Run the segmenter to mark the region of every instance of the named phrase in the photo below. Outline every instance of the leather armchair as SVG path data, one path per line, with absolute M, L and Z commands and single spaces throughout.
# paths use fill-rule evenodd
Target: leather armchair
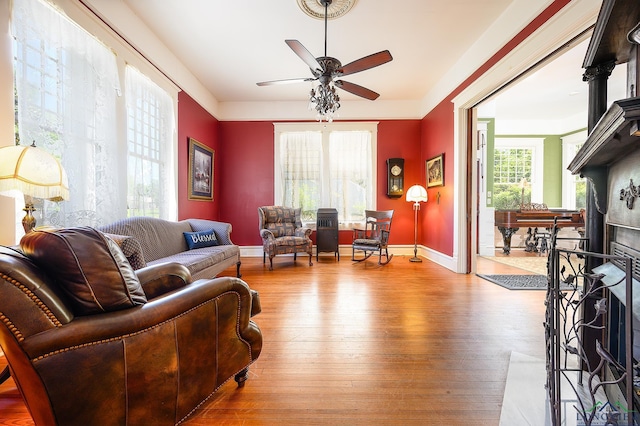
M 49 242 L 36 238 L 23 238 L 21 251 L 0 246 L 0 346 L 5 354 L 11 373 L 36 424 L 41 425 L 99 424 L 104 425 L 142 424 L 173 425 L 183 421 L 200 404 L 233 376 L 241 387 L 247 378 L 248 368 L 260 355 L 263 336 L 250 317 L 260 311 L 258 295 L 241 279 L 229 277 L 192 281 L 188 268 L 176 263 L 160 264 L 137 270 L 128 278 L 127 264 L 115 272 L 110 257 L 118 261 L 120 255 L 105 235 L 93 230 L 73 252 L 62 252 Z M 65 270 L 67 261 L 76 261 L 88 282 L 74 282 L 76 286 L 92 287 L 91 294 L 103 312 L 87 314 L 63 282 L 70 279 Z M 106 287 L 114 287 L 113 282 L 101 282 L 113 272 L 139 283 L 144 292 L 112 305 L 101 291 Z M 46 263 L 49 257 L 54 257 L 55 270 Z M 73 234 L 66 242 L 78 243 Z
M 258 208 L 259 224 L 259 230 L 263 243 L 263 263 L 266 262 L 266 256 L 269 255 L 270 265 L 269 269 L 273 270 L 273 257 L 279 254 L 294 254 L 294 263 L 296 260 L 298 252 L 306 252 L 309 256 L 309 265 L 312 266 L 312 251 L 313 243 L 310 237 L 312 230 L 302 226 L 301 217 L 301 209 L 278 206 L 264 206 Z

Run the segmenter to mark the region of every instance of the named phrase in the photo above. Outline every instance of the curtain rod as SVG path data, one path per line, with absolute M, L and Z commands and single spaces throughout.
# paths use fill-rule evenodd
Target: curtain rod
M 181 91 L 185 90 L 162 70 L 144 54 L 137 48 L 132 44 L 119 32 L 97 13 L 87 4 L 86 5 L 85 0 L 78 0 L 87 10 L 101 22 L 118 37 L 128 46 L 136 52 L 142 58 L 150 65 L 166 78 L 176 87 Z

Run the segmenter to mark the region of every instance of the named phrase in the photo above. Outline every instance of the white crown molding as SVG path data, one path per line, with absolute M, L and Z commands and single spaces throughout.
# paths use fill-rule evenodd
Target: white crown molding
M 450 94 L 494 54 L 511 40 L 524 28 L 537 17 L 551 4 L 552 0 L 541 1 L 521 0 L 516 0 L 496 19 L 491 27 L 477 39 L 477 40 L 457 62 L 440 82 L 434 85 L 435 89 L 428 93 L 423 99 L 420 113 L 425 116 L 444 99 Z
M 531 129 L 535 129 L 535 134 L 540 135 L 563 135 L 585 127 L 587 122 L 586 107 L 585 105 L 585 111 L 570 116 L 555 120 L 529 120 L 525 119 L 513 120 L 502 120 L 496 121 L 495 130 L 495 135 L 529 135 L 533 133 Z
M 195 101 L 216 118 L 220 115 L 218 101 L 174 54 L 158 38 L 138 16 L 121 0 L 81 0 L 84 5 L 96 16 L 105 22 L 131 45 L 135 50 L 143 55 L 152 66 L 156 68 L 182 90 L 189 94 Z M 77 8 L 83 8 L 77 0 L 51 0 L 61 5 L 66 12 L 70 6 Z
M 267 121 L 316 120 L 316 113 L 308 109 L 308 101 L 283 101 L 281 102 L 223 102 L 219 104 L 219 112 L 218 119 L 224 121 Z M 364 100 L 362 101 L 348 101 L 342 102 L 335 120 L 403 119 L 422 119 L 418 114 L 419 101 L 390 101 L 378 100 L 374 102 Z
M 456 154 L 454 160 L 454 238 L 453 257 L 457 272 L 465 272 L 469 251 L 467 247 L 466 198 L 460 196 L 467 193 L 466 180 L 468 170 L 474 165 L 468 165 L 466 160 L 467 146 L 466 132 L 467 126 L 467 118 L 466 109 L 474 107 L 492 93 L 579 35 L 583 33 L 595 22 L 600 6 L 599 0 L 574 0 L 557 13 L 529 37 L 521 43 L 500 61 L 472 83 L 453 99 L 454 121 L 454 150 Z M 471 218 L 476 216 L 475 206 L 471 206 Z M 477 227 L 477 223 L 473 224 L 472 234 Z M 474 185 L 468 190 L 475 191 Z
M 526 71 L 532 66 L 546 58 L 549 54 L 568 44 L 574 38 L 588 30 L 594 23 L 597 17 L 600 6 L 600 0 L 573 0 L 509 53 L 490 69 L 472 83 L 453 99 L 454 103 L 462 107 L 469 107 L 474 106 L 496 90 Z

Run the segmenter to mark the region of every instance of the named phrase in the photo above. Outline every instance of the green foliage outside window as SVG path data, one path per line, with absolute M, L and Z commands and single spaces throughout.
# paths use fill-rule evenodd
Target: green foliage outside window
M 531 202 L 531 187 L 525 186 L 524 194 L 522 190 L 522 181 L 531 182 L 531 174 L 533 155 L 532 149 L 528 148 L 500 148 L 494 150 L 494 175 L 493 198 L 493 204 L 496 209 L 504 210 L 509 209 L 519 209 L 521 204 Z
M 301 214 L 301 218 L 302 222 L 315 222 L 316 212 L 318 208 L 317 191 L 314 184 L 313 186 L 307 183 L 301 183 L 298 188 L 299 205 L 302 207 Z
M 515 184 L 520 183 L 524 178 L 531 183 L 532 157 L 533 153 L 532 149 L 526 148 L 502 148 L 494 150 L 494 179 L 495 183 L 508 183 Z
M 585 208 L 586 210 L 586 182 L 587 181 L 583 180 L 581 182 L 577 182 L 576 185 L 576 209 L 581 209 Z
M 525 187 L 524 198 L 522 194 L 522 187 L 518 184 L 494 184 L 493 203 L 495 210 L 511 210 L 520 208 L 521 203 L 531 203 L 531 189 Z

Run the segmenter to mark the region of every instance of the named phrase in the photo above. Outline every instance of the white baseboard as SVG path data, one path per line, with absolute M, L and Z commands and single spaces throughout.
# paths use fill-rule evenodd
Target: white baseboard
M 457 263 L 456 259 L 420 245 L 417 248 L 417 254 L 418 256 L 429 260 L 455 272 Z M 401 256 L 408 256 L 413 257 L 414 253 L 414 245 L 394 245 L 389 247 L 390 254 Z M 241 257 L 263 257 L 263 246 L 240 246 Z M 339 245 L 339 253 L 342 259 L 350 259 L 352 254 L 351 245 Z M 320 257 L 330 256 L 333 258 L 334 254 L 330 252 L 322 252 L 317 255 Z M 314 247 L 313 256 L 316 257 L 315 245 Z M 293 256 L 292 254 L 288 254 L 283 256 Z
M 262 257 L 263 253 L 263 247 L 261 246 L 240 246 L 240 253 L 241 257 Z
M 436 251 L 428 248 L 424 248 L 425 253 L 424 257 L 454 272 L 457 272 L 457 264 L 458 262 L 456 258 L 452 257 Z

